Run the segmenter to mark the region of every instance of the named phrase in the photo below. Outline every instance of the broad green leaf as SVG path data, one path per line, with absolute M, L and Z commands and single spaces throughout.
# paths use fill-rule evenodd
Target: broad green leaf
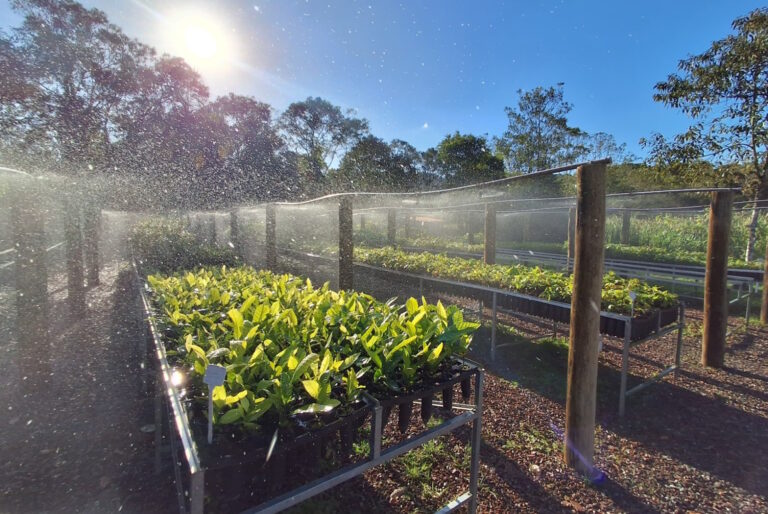
M 240 339 L 242 335 L 242 331 L 243 323 L 244 319 L 241 313 L 238 309 L 233 309 L 228 310 L 228 315 L 231 320 L 233 324 L 233 331 L 235 339 Z
M 302 383 L 307 393 L 313 398 L 317 400 L 320 396 L 321 392 L 321 386 L 319 382 L 315 380 L 303 380 Z
M 298 415 L 303 414 L 322 414 L 330 412 L 341 403 L 335 399 L 329 399 L 323 403 L 314 403 L 304 407 L 300 408 L 294 410 L 293 413 Z
M 441 343 L 432 349 L 428 356 L 427 361 L 430 365 L 439 362 L 440 356 L 443 349 L 443 343 Z
M 230 424 L 242 418 L 243 412 L 238 408 L 233 408 L 225 413 L 219 418 L 218 422 L 221 424 Z
M 408 314 L 412 316 L 418 309 L 419 307 L 418 302 L 415 298 L 411 297 L 406 301 L 406 307 Z
M 225 400 L 225 404 L 227 405 L 231 405 L 236 403 L 247 396 L 247 391 L 244 390 L 237 394 L 233 396 L 226 396 Z

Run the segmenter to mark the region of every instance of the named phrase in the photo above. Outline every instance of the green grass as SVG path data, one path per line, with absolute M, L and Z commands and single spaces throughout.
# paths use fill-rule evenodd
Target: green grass
M 529 425 L 524 422 L 520 422 L 519 427 L 515 434 L 501 446 L 505 449 L 515 451 L 531 451 L 546 455 L 562 452 L 563 447 L 562 443 L 556 435 L 550 431 L 545 432 Z

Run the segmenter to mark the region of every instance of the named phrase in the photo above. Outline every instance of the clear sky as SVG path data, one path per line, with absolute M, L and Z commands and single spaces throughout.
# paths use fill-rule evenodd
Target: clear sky
M 589 132 L 608 131 L 637 155 L 644 155 L 637 140 L 655 131 L 671 136 L 687 126 L 685 117 L 652 101 L 653 85 L 675 70 L 679 59 L 705 50 L 712 41 L 729 34 L 731 21 L 762 4 L 743 0 L 679 1 L 536 1 L 524 2 L 434 1 L 408 2 L 284 0 L 219 1 L 147 0 L 101 1 L 85 0 L 85 6 L 101 8 L 124 32 L 164 51 L 188 56 L 216 95 L 231 92 L 250 95 L 281 110 L 293 101 L 313 95 L 353 109 L 369 120 L 372 133 L 387 140 L 401 137 L 423 150 L 438 143 L 443 136 L 454 131 L 500 136 L 507 124 L 504 107 L 516 104 L 516 90 L 564 83 L 565 98 L 572 103 L 571 124 Z M 0 26 L 6 28 L 19 23 L 7 4 L 0 4 Z

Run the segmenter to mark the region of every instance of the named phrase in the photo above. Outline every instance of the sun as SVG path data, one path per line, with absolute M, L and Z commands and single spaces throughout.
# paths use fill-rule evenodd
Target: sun
M 216 37 L 211 31 L 204 27 L 196 25 L 188 25 L 184 31 L 184 42 L 188 51 L 200 59 L 211 59 L 217 55 L 218 45 Z
M 167 17 L 169 21 L 167 25 L 166 38 L 170 52 L 183 58 L 194 68 L 201 72 L 223 71 L 226 66 L 234 61 L 234 44 L 231 36 L 232 32 L 228 25 L 211 13 L 197 10 L 181 9 L 172 13 Z

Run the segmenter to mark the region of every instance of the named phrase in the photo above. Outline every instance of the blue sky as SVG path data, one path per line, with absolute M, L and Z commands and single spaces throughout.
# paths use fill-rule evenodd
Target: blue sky
M 128 34 L 167 52 L 178 48 L 173 40 L 186 11 L 215 24 L 214 34 L 228 54 L 216 56 L 216 66 L 204 64 L 198 67 L 214 95 L 232 92 L 254 96 L 280 110 L 293 101 L 310 95 L 323 97 L 339 105 L 353 108 L 370 121 L 372 133 L 385 139 L 402 138 L 425 150 L 453 131 L 500 136 L 506 127 L 505 106 L 516 105 L 516 90 L 564 83 L 565 98 L 572 103 L 571 124 L 589 132 L 608 131 L 637 155 L 644 155 L 637 140 L 655 131 L 671 136 L 688 126 L 685 117 L 652 101 L 653 85 L 675 70 L 678 60 L 706 49 L 712 41 L 729 34 L 731 21 L 762 4 L 737 0 L 720 1 L 492 2 L 448 1 L 399 2 L 351 1 L 221 0 L 213 2 L 132 0 L 103 2 L 87 0 L 83 4 L 101 9 Z M 0 5 L 0 18 L 4 29 L 20 22 L 5 3 Z

